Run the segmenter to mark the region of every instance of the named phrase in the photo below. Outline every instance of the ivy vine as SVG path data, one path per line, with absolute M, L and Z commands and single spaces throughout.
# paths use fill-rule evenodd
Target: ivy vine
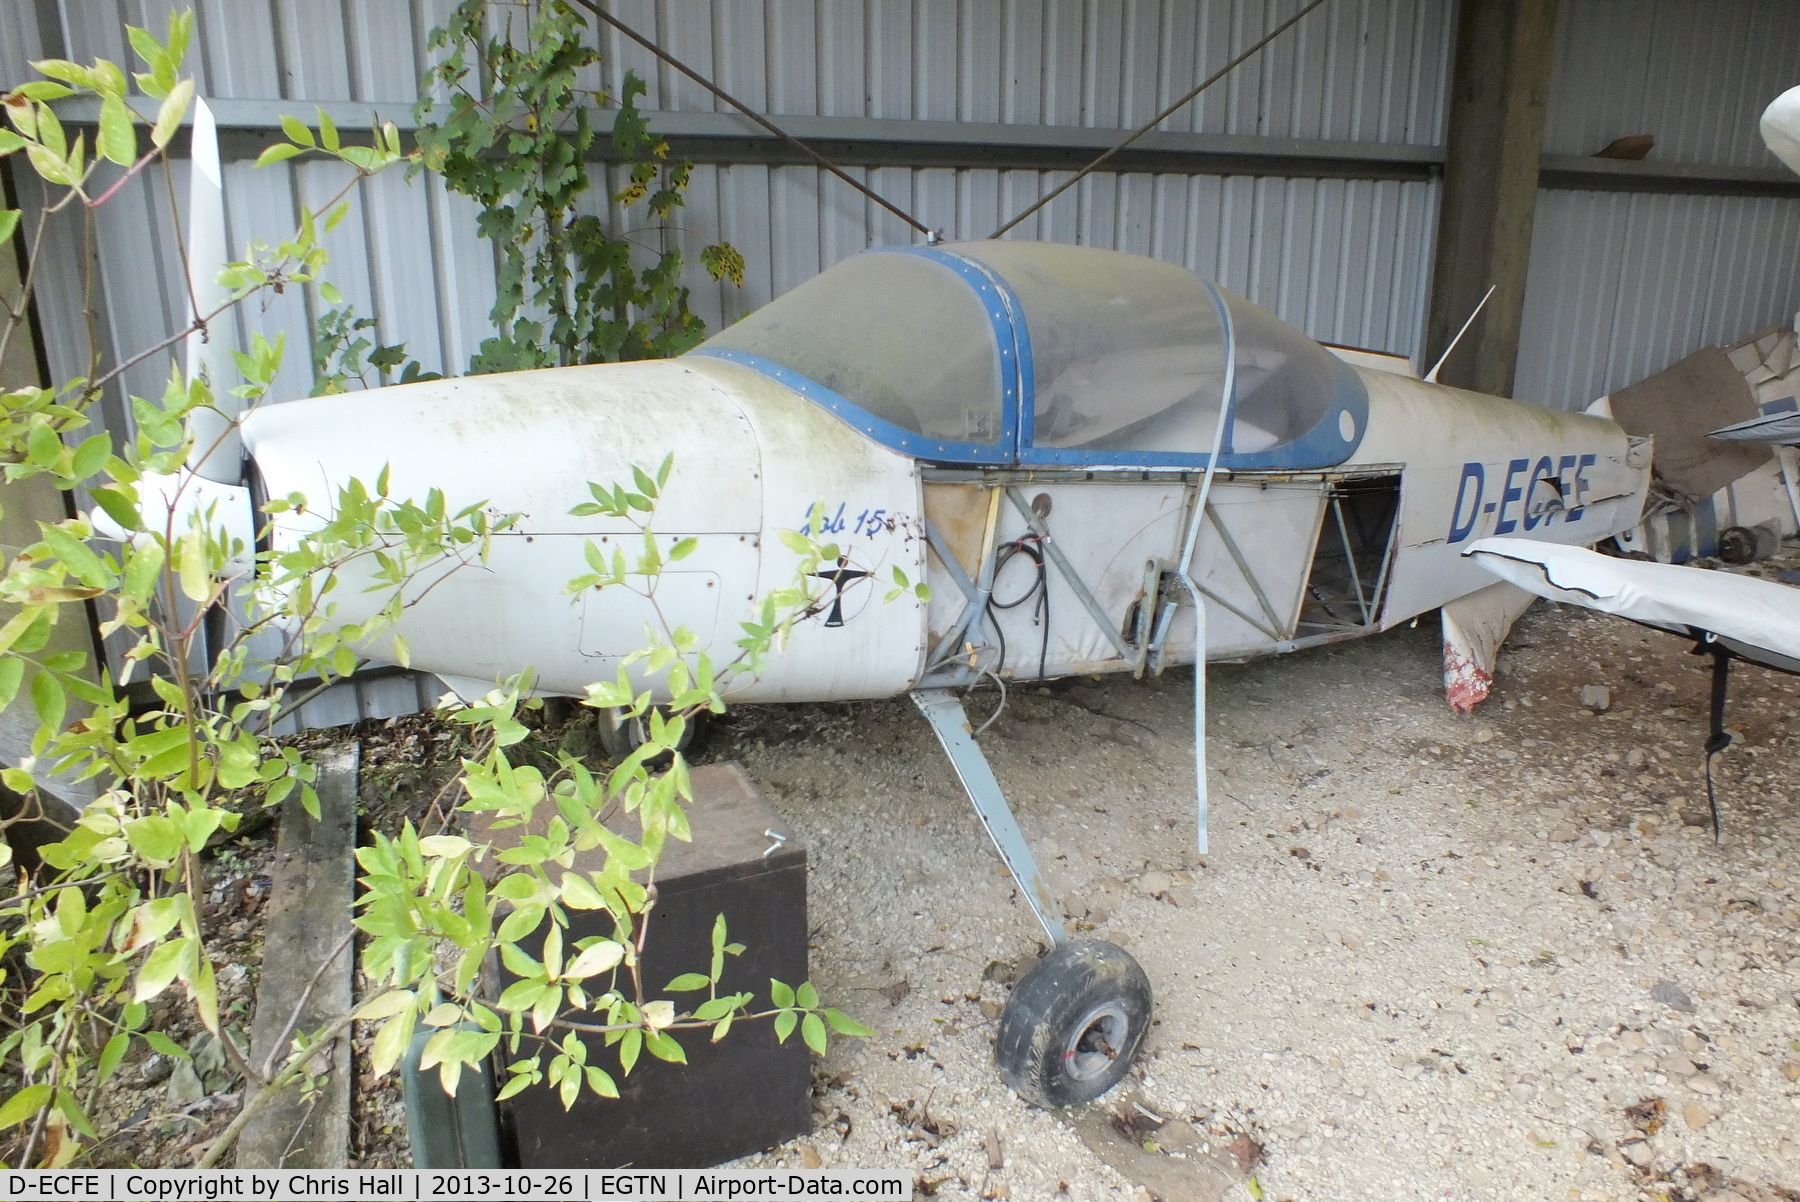
M 673 236 L 692 164 L 670 160 L 667 142 L 651 133 L 636 103 L 646 84 L 628 72 L 616 97 L 581 85 L 581 74 L 600 63 L 599 51 L 587 43 L 587 19 L 563 0 L 508 4 L 464 0 L 429 40 L 430 49 L 445 52 L 426 75 L 418 105 L 420 167 L 440 172 L 448 188 L 480 204 L 479 232 L 500 250 L 495 303 L 490 315 L 496 330 L 470 361 L 470 374 L 673 356 L 705 337 L 704 321 L 690 309 L 689 290 L 680 283 L 683 259 Z M 590 160 L 599 131 L 594 115 L 615 102 L 610 133 L 614 155 L 628 167 L 625 185 L 609 199 L 623 210 L 646 210 L 654 245 L 610 228 L 607 219 L 579 209 L 591 185 Z M 712 278 L 742 285 L 744 258 L 726 243 L 706 246 L 701 262 Z M 449 93 L 448 113 L 432 101 L 434 88 Z

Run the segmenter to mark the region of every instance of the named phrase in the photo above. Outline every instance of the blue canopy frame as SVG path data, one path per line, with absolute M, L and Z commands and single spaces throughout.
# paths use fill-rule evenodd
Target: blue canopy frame
M 1000 362 L 1001 396 L 999 437 L 987 444 L 932 438 L 873 415 L 853 401 L 795 371 L 749 351 L 703 345 L 687 352 L 745 365 L 795 390 L 885 446 L 926 461 L 999 467 L 1026 465 L 1145 468 L 1149 467 L 1206 468 L 1212 456 L 1204 452 L 1117 451 L 1039 447 L 1034 442 L 1035 374 L 1029 327 L 1020 300 L 1001 274 L 989 265 L 941 246 L 880 247 L 865 253 L 914 255 L 946 267 L 972 290 L 988 318 Z M 1333 355 L 1333 397 L 1322 418 L 1302 436 L 1258 452 L 1234 452 L 1231 445 L 1238 391 L 1235 380 L 1228 382 L 1224 399 L 1228 412 L 1218 466 L 1228 470 L 1304 470 L 1335 466 L 1350 458 L 1366 432 L 1369 404 L 1365 387 L 1351 368 Z M 1218 308 L 1225 339 L 1235 338 L 1226 299 L 1216 286 L 1203 278 L 1199 280 Z

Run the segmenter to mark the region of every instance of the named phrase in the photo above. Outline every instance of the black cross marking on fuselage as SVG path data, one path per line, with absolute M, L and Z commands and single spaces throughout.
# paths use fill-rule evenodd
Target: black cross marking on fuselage
M 847 556 L 838 558 L 836 567 L 830 570 L 811 573 L 814 577 L 825 579 L 834 585 L 834 593 L 831 607 L 824 624 L 827 627 L 841 627 L 845 625 L 842 606 L 844 587 L 860 578 L 871 576 L 873 573 L 849 568 Z

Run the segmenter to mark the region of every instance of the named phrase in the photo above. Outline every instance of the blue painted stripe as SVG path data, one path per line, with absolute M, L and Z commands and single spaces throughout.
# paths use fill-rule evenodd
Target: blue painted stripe
M 877 441 L 914 457 L 935 461 L 997 465 L 1014 463 L 1100 467 L 1206 467 L 1211 456 L 1203 452 L 1138 452 L 1050 448 L 1034 446 L 1035 370 L 1027 319 L 1015 293 L 997 271 L 980 262 L 934 246 L 877 247 L 873 253 L 912 254 L 947 267 L 972 288 L 987 315 L 1001 363 L 1001 438 L 992 445 L 933 439 L 890 423 L 806 376 L 752 353 L 701 346 L 687 354 L 704 355 L 745 365 L 799 392 Z M 1292 442 L 1260 452 L 1238 454 L 1230 451 L 1233 422 L 1228 422 L 1219 466 L 1239 470 L 1298 470 L 1334 466 L 1350 458 L 1368 430 L 1369 395 L 1354 370 L 1332 355 L 1334 401 L 1316 427 Z M 1226 403 L 1236 407 L 1236 380 L 1230 382 Z M 1207 280 L 1200 280 L 1223 308 L 1224 300 Z M 1343 437 L 1344 415 L 1348 415 L 1351 437 Z
M 1261 452 L 1221 455 L 1221 465 L 1240 470 L 1270 469 L 1285 470 L 1334 466 L 1345 461 L 1355 452 L 1367 430 L 1369 414 L 1368 394 L 1360 378 L 1350 366 L 1331 356 L 1334 369 L 1333 402 L 1319 423 L 1298 439 Z M 1342 430 L 1346 413 L 1350 418 L 1351 437 L 1345 439 Z
M 985 464 L 1005 463 L 1008 455 L 997 446 L 935 439 L 903 428 L 873 415 L 834 391 L 793 370 L 753 353 L 703 346 L 685 352 L 690 356 L 710 357 L 748 367 L 799 393 L 879 443 L 919 459 L 935 461 Z
M 1023 440 L 1029 439 L 1031 392 L 1021 383 L 1028 385 L 1030 356 L 1028 335 L 1021 348 L 1019 334 L 1024 328 L 1022 315 L 1009 287 L 984 265 L 936 246 L 913 245 L 875 248 L 873 253 L 907 254 L 926 259 L 954 271 L 972 289 L 988 317 L 999 358 L 1002 391 L 1001 404 L 1001 437 L 995 447 L 1002 455 L 1000 461 L 1013 456 Z M 1021 413 L 1025 426 L 1021 428 Z
M 1693 540 L 1696 554 L 1702 557 L 1709 557 L 1717 554 L 1720 525 L 1718 519 L 1714 496 L 1706 496 L 1694 505 L 1693 514 L 1695 523 Z

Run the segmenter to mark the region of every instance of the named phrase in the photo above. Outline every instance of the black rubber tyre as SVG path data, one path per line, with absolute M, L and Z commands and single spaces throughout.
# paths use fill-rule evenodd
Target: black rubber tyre
M 1717 541 L 1717 552 L 1720 559 L 1727 563 L 1739 565 L 1760 561 L 1774 556 L 1780 549 L 1779 535 L 1768 527 L 1752 527 L 1732 526 L 1720 531 Z
M 1015 988 L 1001 1017 L 995 1053 L 1002 1076 L 1020 1096 L 1037 1105 L 1054 1108 L 1089 1102 L 1105 1093 L 1127 1074 L 1151 1020 L 1152 1001 L 1149 980 L 1135 959 L 1113 943 L 1086 939 L 1054 948 Z
M 647 740 L 647 716 L 627 719 L 620 710 L 599 710 L 597 716 L 597 728 L 602 747 L 608 757 L 614 761 L 623 760 Z M 685 729 L 676 749 L 685 755 L 694 747 L 699 738 L 704 716 L 697 714 L 688 718 Z
M 1754 562 L 1757 558 L 1757 539 L 1754 531 L 1740 526 L 1732 526 L 1720 531 L 1717 540 L 1717 553 L 1719 558 L 1729 564 L 1740 565 Z

